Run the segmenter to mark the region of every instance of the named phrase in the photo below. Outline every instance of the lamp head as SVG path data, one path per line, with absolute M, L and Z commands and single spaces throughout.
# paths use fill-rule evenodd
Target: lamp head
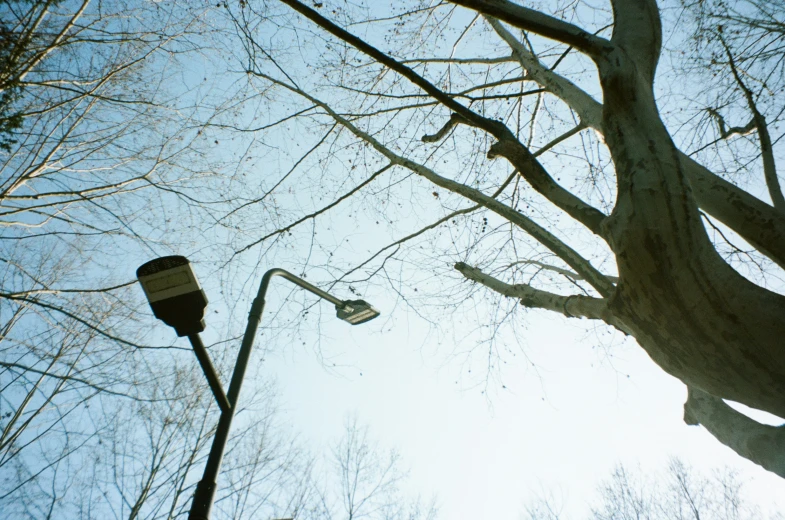
M 343 306 L 336 306 L 337 316 L 340 319 L 354 325 L 364 323 L 377 317 L 381 314 L 369 304 L 363 300 L 351 300 L 344 302 Z
M 166 256 L 148 262 L 139 267 L 136 273 L 155 316 L 174 328 L 178 336 L 185 336 L 203 331 L 205 327 L 203 316 L 208 301 L 195 276 L 187 258 L 180 256 Z

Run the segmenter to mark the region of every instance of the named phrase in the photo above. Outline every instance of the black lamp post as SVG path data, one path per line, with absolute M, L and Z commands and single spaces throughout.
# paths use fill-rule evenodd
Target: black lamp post
M 363 300 L 341 300 L 282 269 L 271 269 L 264 274 L 256 297 L 252 303 L 248 321 L 230 383 L 228 394 L 225 393 L 207 352 L 198 334 L 205 329 L 203 317 L 207 300 L 186 258 L 181 256 L 167 256 L 147 262 L 137 270 L 137 276 L 144 290 L 155 316 L 174 328 L 179 337 L 187 335 L 219 406 L 221 414 L 203 476 L 196 489 L 188 520 L 209 520 L 218 475 L 236 406 L 258 326 L 264 309 L 266 292 L 273 276 L 280 276 L 334 304 L 339 318 L 353 325 L 364 323 L 378 316 L 379 312 Z

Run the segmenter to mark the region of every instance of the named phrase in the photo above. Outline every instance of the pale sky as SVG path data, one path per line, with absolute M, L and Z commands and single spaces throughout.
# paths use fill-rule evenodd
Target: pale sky
M 456 381 L 457 363 L 447 362 L 423 343 L 424 328 L 397 316 L 392 331 L 379 332 L 379 322 L 351 328 L 340 322 L 327 327 L 325 342 L 345 343 L 343 363 L 355 365 L 335 373 L 326 370 L 306 347 L 283 355 L 268 355 L 264 372 L 277 380 L 286 420 L 315 447 L 327 445 L 341 435 L 344 417 L 355 413 L 384 447 L 399 449 L 410 472 L 411 489 L 426 496 L 437 494 L 442 518 L 491 518 L 500 520 L 521 518 L 527 496 L 545 489 L 565 498 L 569 518 L 579 519 L 600 480 L 606 478 L 616 463 L 639 464 L 645 471 L 664 470 L 670 456 L 677 456 L 698 469 L 707 471 L 727 464 L 741 471 L 750 501 L 771 512 L 785 510 L 785 481 L 734 454 L 701 428 L 684 425 L 681 416 L 686 393 L 685 386 L 662 371 L 632 341 L 609 363 L 591 346 L 579 320 L 568 320 L 541 312 L 525 335 L 536 350 L 542 381 L 521 366 L 508 366 L 502 375 L 508 388 L 486 399 L 479 389 L 465 389 Z M 384 313 L 387 301 L 376 294 L 372 302 Z

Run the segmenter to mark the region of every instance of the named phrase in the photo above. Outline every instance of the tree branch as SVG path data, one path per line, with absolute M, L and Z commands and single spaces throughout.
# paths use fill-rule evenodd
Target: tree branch
M 481 271 L 462 262 L 455 264 L 454 268 L 468 279 L 476 282 L 502 295 L 519 299 L 522 305 L 531 308 L 539 308 L 559 313 L 569 317 L 577 317 L 602 320 L 608 323 L 612 322 L 612 315 L 607 306 L 607 300 L 603 298 L 596 298 L 580 295 L 563 296 L 540 290 L 526 284 L 519 284 L 511 285 L 501 281 Z
M 534 54 L 530 51 L 496 19 L 486 15 L 485 19 L 498 35 L 510 48 L 513 54 L 527 74 L 527 78 L 542 86 L 564 102 L 577 113 L 580 119 L 584 124 L 601 132 L 602 114 L 602 105 L 574 83 L 544 66 Z
M 397 252 L 401 245 L 410 240 L 417 237 L 430 230 L 434 229 L 460 215 L 464 215 L 469 214 L 484 206 L 477 204 L 466 208 L 456 210 L 408 235 L 385 246 L 356 266 L 344 273 L 333 282 L 329 287 L 334 287 L 338 282 L 342 281 L 350 275 L 368 264 L 383 253 L 395 247 L 396 251 L 387 256 L 388 259 Z M 501 194 L 514 178 L 517 174 L 517 171 L 511 174 L 491 196 L 495 198 Z M 579 275 L 573 273 L 576 278 L 584 279 Z
M 765 180 L 773 205 L 780 213 L 785 213 L 785 198 L 782 191 L 777 174 L 772 143 L 765 118 L 758 109 L 751 91 L 743 81 L 738 71 L 733 57 L 728 46 L 720 33 L 720 40 L 726 52 L 734 79 L 744 93 L 748 106 L 753 115 L 752 121 L 758 133 Z
M 701 424 L 718 440 L 743 457 L 784 478 L 785 478 L 785 427 L 781 426 L 777 427 L 761 424 L 735 410 L 716 397 L 692 387 L 688 387 L 688 397 L 684 407 L 684 420 L 686 424 L 693 425 Z
M 681 163 L 693 189 L 693 193 L 701 209 L 730 228 L 760 252 L 785 270 L 785 217 L 774 208 L 768 204 L 713 173 L 690 157 L 680 152 Z
M 508 160 L 519 172 L 522 177 L 539 193 L 576 220 L 584 225 L 597 236 L 605 239 L 601 226 L 607 216 L 569 191 L 558 184 L 530 151 L 530 150 L 516 139 L 506 139 L 498 141 L 491 146 L 486 157 L 491 159 L 501 156 Z
M 771 206 L 715 174 L 683 152 L 678 151 L 681 163 L 693 189 L 693 193 L 701 209 L 733 230 L 760 252 L 785 269 L 785 217 Z M 570 81 L 547 68 L 533 55 L 500 23 L 492 18 L 486 18 L 489 24 L 510 47 L 527 73 L 527 78 L 535 81 L 558 97 L 577 113 L 583 123 L 602 134 L 602 105 Z
M 582 276 L 574 272 L 536 260 L 523 260 L 512 263 L 510 267 L 514 265 L 533 265 L 543 270 L 554 272 L 569 279 L 569 280 L 574 282 L 580 280 L 584 280 Z M 614 284 L 618 284 L 619 278 L 615 276 L 606 275 L 606 278 Z
M 68 375 L 61 375 L 50 372 L 51 366 L 44 370 L 36 369 L 36 368 L 15 363 L 0 361 L 0 366 L 14 371 L 23 372 L 29 372 L 37 374 L 41 377 L 47 377 L 67 382 L 76 383 L 95 390 L 98 392 L 131 399 L 135 401 L 142 402 L 172 401 L 173 399 L 169 398 L 159 399 L 145 399 L 125 393 L 112 390 L 106 387 L 95 384 L 85 379 L 70 375 L 70 369 Z
M 480 115 L 462 105 L 411 69 L 333 23 L 314 10 L 295 0 L 280 0 L 329 32 L 408 79 L 455 113 L 451 118 L 458 122 L 482 129 L 495 137 L 498 141 L 491 150 L 493 156 L 500 155 L 505 157 L 537 191 L 597 235 L 603 237 L 600 226 L 606 216 L 557 184 L 530 152 L 503 123 Z M 444 127 L 440 133 L 446 131 Z
M 482 14 L 502 20 L 514 26 L 572 46 L 594 58 L 613 48 L 612 44 L 607 40 L 587 32 L 576 26 L 545 14 L 537 10 L 524 7 L 506 0 L 451 0 L 451 2 L 474 10 Z
M 498 138 L 508 135 L 513 135 L 503 123 L 480 115 L 461 104 L 410 68 L 372 46 L 360 38 L 350 33 L 332 22 L 313 9 L 296 0 L 279 0 L 315 23 L 320 27 L 387 67 L 404 77 L 419 87 L 432 97 L 448 108 L 464 117 L 468 123 L 485 130 Z
M 595 234 L 603 238 L 601 227 L 606 215 L 582 200 L 558 184 L 536 158 L 539 154 L 534 154 L 516 138 L 506 138 L 496 142 L 490 147 L 487 156 L 490 160 L 500 156 L 505 158 L 534 189 L 573 218 L 584 225 Z M 458 124 L 469 124 L 467 120 L 461 115 L 454 113 L 443 127 L 433 135 L 426 135 L 421 138 L 423 142 L 435 142 L 445 137 L 450 130 Z M 581 124 L 562 137 L 557 138 L 557 142 L 566 138 L 583 129 Z
M 252 242 L 238 250 L 232 255 L 235 256 L 246 251 L 272 237 L 286 232 L 294 228 L 305 221 L 315 218 L 325 212 L 338 205 L 356 193 L 369 184 L 380 175 L 389 169 L 394 164 L 390 163 L 375 172 L 362 182 L 350 190 L 322 208 L 304 216 L 283 228 L 278 229 Z
M 717 123 L 721 139 L 726 139 L 734 135 L 745 135 L 752 131 L 755 127 L 755 123 L 754 119 L 749 121 L 744 127 L 728 127 L 723 117 L 716 109 L 710 107 L 706 109 L 709 114 L 714 117 Z
M 392 163 L 406 168 L 437 185 L 482 205 L 501 216 L 523 230 L 554 253 L 577 272 L 603 296 L 608 298 L 616 287 L 588 261 L 558 238 L 547 230 L 521 213 L 480 191 L 453 180 L 443 177 L 428 167 L 397 154 L 366 132 L 362 130 L 333 110 L 330 106 L 299 88 L 257 71 L 248 72 L 289 90 L 320 106 L 327 114 L 357 137 L 365 141 Z
M 139 345 L 123 339 L 112 334 L 102 329 L 97 325 L 90 323 L 87 319 L 68 311 L 61 307 L 52 304 L 46 303 L 34 297 L 28 297 L 15 295 L 8 293 L 4 293 L 0 292 L 0 300 L 5 299 L 23 302 L 39 307 L 59 313 L 85 326 L 106 338 L 127 346 L 139 348 Z

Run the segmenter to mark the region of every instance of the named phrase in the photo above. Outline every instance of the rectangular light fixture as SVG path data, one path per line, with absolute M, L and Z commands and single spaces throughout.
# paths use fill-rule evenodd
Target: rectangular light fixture
M 352 300 L 344 302 L 343 306 L 336 306 L 337 316 L 340 319 L 354 325 L 364 323 L 373 319 L 381 314 L 368 303 L 362 300 Z
M 202 290 L 187 259 L 181 256 L 170 256 L 156 259 L 145 264 L 137 270 L 137 276 L 150 303 L 156 302 L 177 296 Z
M 187 258 L 176 255 L 158 258 L 146 263 L 137 269 L 137 277 L 149 302 L 155 316 L 174 328 L 178 336 L 185 336 L 198 333 L 205 329 L 204 316 L 204 310 L 207 305 L 207 299 L 195 275 Z

